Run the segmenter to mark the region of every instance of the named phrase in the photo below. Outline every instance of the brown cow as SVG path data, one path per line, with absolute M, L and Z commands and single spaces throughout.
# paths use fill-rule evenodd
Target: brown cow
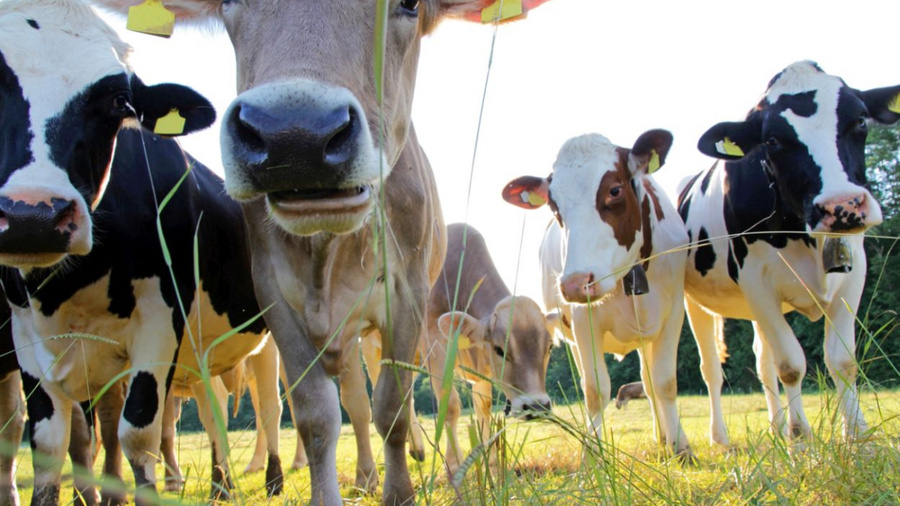
M 238 96 L 223 116 L 222 146 L 228 193 L 243 203 L 253 257 L 255 286 L 261 307 L 271 307 L 264 316 L 285 362 L 289 382 L 303 381 L 293 392 L 298 428 L 304 440 L 310 465 L 313 504 L 341 505 L 336 466 L 336 446 L 340 425 L 337 390 L 330 377 L 340 373 L 342 350 L 366 328 L 380 333 L 385 359 L 411 362 L 423 327 L 427 296 L 445 258 L 444 227 L 431 168 L 416 138 L 410 118 L 420 41 L 444 17 L 480 19 L 495 0 L 395 0 L 387 3 L 382 102 L 378 99 L 373 68 L 377 2 L 356 0 L 252 1 L 162 0 L 179 19 L 221 17 L 236 51 Z M 374 387 L 374 421 L 385 440 L 386 476 L 382 499 L 390 505 L 409 501 L 414 493 L 406 462 L 405 440 L 408 428 L 405 397 L 410 391 L 410 372 L 394 367 Z M 122 10 L 142 0 L 96 0 Z M 523 12 L 547 0 L 523 0 Z

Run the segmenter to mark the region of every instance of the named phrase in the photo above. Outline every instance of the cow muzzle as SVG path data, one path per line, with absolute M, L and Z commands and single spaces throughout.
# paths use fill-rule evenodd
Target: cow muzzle
M 537 396 L 520 395 L 510 402 L 508 399 L 506 408 L 504 412 L 507 416 L 510 416 L 528 421 L 543 417 L 550 413 L 552 406 L 550 398 L 545 393 Z
M 49 267 L 59 262 L 68 254 L 86 254 L 90 252 L 91 244 L 90 224 L 87 220 L 77 201 L 56 197 L 35 198 L 29 199 L 0 195 L 0 264 L 18 268 Z
M 237 200 L 249 200 L 265 195 L 275 221 L 289 232 L 306 235 L 322 231 L 346 233 L 359 227 L 372 208 L 380 179 L 390 172 L 371 136 L 364 111 L 352 93 L 345 89 L 307 80 L 294 80 L 263 85 L 241 94 L 231 105 L 226 113 L 222 133 L 223 160 L 226 171 L 226 190 Z
M 882 220 L 880 205 L 866 192 L 861 192 L 830 199 L 824 202 L 815 204 L 817 210 L 821 217 L 814 231 L 821 232 L 862 232 L 871 227 L 880 224 Z

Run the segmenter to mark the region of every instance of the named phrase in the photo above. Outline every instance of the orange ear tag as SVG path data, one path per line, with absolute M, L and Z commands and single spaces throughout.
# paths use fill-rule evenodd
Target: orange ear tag
M 486 24 L 509 19 L 517 17 L 523 14 L 522 0 L 497 0 L 491 5 L 483 9 L 481 19 L 482 23 Z
M 154 130 L 154 133 L 161 135 L 179 135 L 183 133 L 186 120 L 180 115 L 178 110 L 173 108 L 167 115 L 162 117 L 157 120 Z
M 160 0 L 147 0 L 143 3 L 129 8 L 126 26 L 128 30 L 167 38 L 171 36 L 174 29 L 175 15 L 164 7 Z
M 652 154 L 648 164 L 647 174 L 652 174 L 660 168 L 660 159 L 658 154 L 656 150 L 652 148 L 651 152 Z

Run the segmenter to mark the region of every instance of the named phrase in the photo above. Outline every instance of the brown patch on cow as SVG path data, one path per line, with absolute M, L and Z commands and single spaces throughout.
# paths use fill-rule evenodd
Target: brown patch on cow
M 650 209 L 649 198 L 645 196 L 642 203 L 641 212 L 643 243 L 640 252 L 641 259 L 644 261 L 642 266 L 646 272 L 649 268 L 649 259 L 653 252 L 652 235 L 650 219 Z
M 653 186 L 648 179 L 643 179 L 643 186 L 653 203 L 654 208 L 657 221 L 662 221 L 665 217 L 657 194 Z
M 596 196 L 596 208 L 602 221 L 612 227 L 617 243 L 625 248 L 630 249 L 634 242 L 637 233 L 642 225 L 636 193 L 630 188 L 632 179 L 628 166 L 628 150 L 623 148 L 616 148 L 619 158 L 615 165 L 615 171 L 606 172 L 601 179 Z M 618 193 L 614 196 L 610 194 L 618 187 Z

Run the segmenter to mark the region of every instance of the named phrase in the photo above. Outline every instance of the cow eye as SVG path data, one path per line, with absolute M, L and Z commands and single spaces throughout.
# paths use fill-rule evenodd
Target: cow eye
M 620 186 L 616 186 L 610 189 L 610 196 L 616 198 L 614 197 L 618 197 L 621 193 L 621 188 Z
M 402 0 L 400 4 L 401 10 L 405 12 L 403 13 L 412 16 L 418 16 L 419 0 Z
M 774 137 L 770 137 L 766 139 L 765 144 L 768 149 L 772 150 L 777 149 L 780 145 L 779 140 Z
M 496 354 L 501 358 L 505 358 L 505 352 L 502 347 L 498 346 L 494 346 L 493 349 Z
M 123 93 L 119 93 L 113 97 L 112 104 L 115 111 L 119 113 L 124 114 L 131 112 L 131 108 L 128 94 Z
M 867 123 L 868 118 L 864 115 L 858 119 L 856 126 L 856 130 L 861 133 L 867 132 L 868 126 L 868 121 Z

